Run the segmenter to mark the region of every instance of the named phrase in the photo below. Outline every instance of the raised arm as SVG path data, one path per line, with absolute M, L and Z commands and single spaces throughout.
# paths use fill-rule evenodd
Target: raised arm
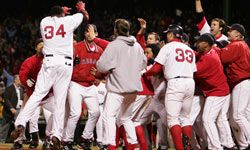
M 145 35 L 144 35 L 146 30 L 146 26 L 147 22 L 143 19 L 142 18 L 138 18 L 139 24 L 140 22 L 140 27 L 141 27 L 136 36 L 136 39 L 139 44 L 140 44 L 143 49 L 145 49 L 146 45 Z

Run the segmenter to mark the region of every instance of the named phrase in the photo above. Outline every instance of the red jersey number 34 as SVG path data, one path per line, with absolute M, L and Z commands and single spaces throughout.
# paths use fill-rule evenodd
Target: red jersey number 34
M 62 38 L 64 38 L 66 33 L 64 30 L 64 26 L 65 25 L 61 24 L 58 29 L 57 29 L 55 33 L 53 32 L 55 31 L 53 26 L 47 26 L 44 28 L 45 34 L 46 32 L 45 37 L 47 39 L 51 39 L 55 36 L 53 35 L 58 36 L 62 36 Z

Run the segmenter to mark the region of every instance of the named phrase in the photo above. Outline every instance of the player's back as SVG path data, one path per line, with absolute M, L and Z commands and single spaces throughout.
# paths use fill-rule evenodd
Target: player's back
M 193 77 L 193 74 L 196 70 L 195 60 L 195 56 L 193 51 L 190 47 L 183 43 L 174 41 L 167 44 L 159 51 L 163 51 L 158 54 L 163 55 L 161 56 L 157 55 L 160 57 L 165 57 L 165 62 L 163 62 L 157 58 L 156 57 L 156 61 L 164 65 L 164 74 L 167 80 L 180 76 L 181 77 Z
M 51 54 L 55 55 L 68 56 L 72 57 L 73 55 L 73 33 L 75 29 L 79 26 L 83 18 L 82 14 L 79 13 L 71 16 L 61 17 L 55 17 L 57 16 L 51 17 L 46 17 L 41 21 L 40 26 L 41 34 L 43 38 L 44 44 L 43 53 L 46 54 Z

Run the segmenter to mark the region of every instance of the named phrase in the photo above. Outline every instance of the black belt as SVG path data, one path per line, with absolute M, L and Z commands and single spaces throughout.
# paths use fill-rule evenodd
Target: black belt
M 51 54 L 46 54 L 45 57 L 53 57 L 55 55 Z M 73 59 L 69 56 L 66 56 L 63 58 L 68 59 L 72 60 Z
M 175 77 L 173 78 L 189 78 L 191 77 L 181 76 L 177 76 Z

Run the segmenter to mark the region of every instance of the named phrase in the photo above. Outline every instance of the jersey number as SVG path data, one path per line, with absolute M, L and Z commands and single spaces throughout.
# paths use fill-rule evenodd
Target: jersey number
M 190 50 L 186 50 L 178 49 L 178 47 L 175 51 L 177 55 L 176 57 L 175 57 L 177 62 L 184 62 L 185 60 L 189 63 L 192 63 L 193 62 L 193 58 L 194 56 L 192 51 Z
M 50 39 L 53 38 L 54 34 L 54 27 L 52 26 L 46 26 L 44 29 L 45 33 L 46 31 L 45 37 L 46 39 Z M 66 32 L 64 30 L 64 26 L 62 23 L 57 30 L 55 34 L 56 35 L 61 35 L 63 39 L 65 36 Z

